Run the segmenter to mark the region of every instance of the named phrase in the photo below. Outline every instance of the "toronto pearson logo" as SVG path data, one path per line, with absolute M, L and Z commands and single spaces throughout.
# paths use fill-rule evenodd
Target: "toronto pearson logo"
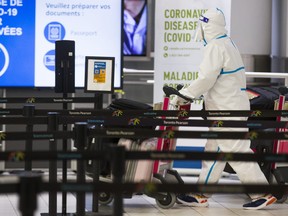
M 175 132 L 171 130 L 167 130 L 169 131 L 164 131 L 161 136 L 161 137 L 166 139 L 170 139 L 174 138 L 174 136 Z
M 245 136 L 243 137 L 246 139 L 254 140 L 258 138 L 258 133 L 254 131 L 250 132 L 247 132 Z
M 184 110 L 180 110 L 178 114 L 178 117 L 186 117 L 188 115 L 188 111 Z
M 33 98 L 28 98 L 26 101 L 26 103 L 35 103 L 36 101 L 36 99 L 32 97 Z
M 223 121 L 213 121 L 211 127 L 222 127 L 224 123 Z
M 5 140 L 6 139 L 6 135 L 5 132 L 1 131 L 0 132 L 0 141 Z
M 140 119 L 138 118 L 132 118 L 134 119 L 130 119 L 128 123 L 128 125 L 132 125 L 133 126 L 141 124 L 140 123 Z
M 253 117 L 258 117 L 262 115 L 262 112 L 259 110 L 255 110 L 251 112 L 250 116 Z
M 25 160 L 25 156 L 24 152 L 11 152 L 8 157 L 8 161 L 12 161 L 16 162 L 23 161 Z
M 123 111 L 119 110 L 117 110 L 113 112 L 112 115 L 113 116 L 118 116 L 118 117 L 123 115 Z
M 0 43 L 0 57 L 1 55 L 0 60 L 0 77 L 5 73 L 9 65 L 9 54 L 6 48 Z

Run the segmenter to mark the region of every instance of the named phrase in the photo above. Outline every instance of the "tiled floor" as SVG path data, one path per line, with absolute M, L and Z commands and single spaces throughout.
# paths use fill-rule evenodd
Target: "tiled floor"
M 145 195 L 136 195 L 129 199 L 124 199 L 124 216 L 142 216 L 146 215 L 153 216 L 187 216 L 218 216 L 216 215 L 226 216 L 287 216 L 288 208 L 288 202 L 274 204 L 262 210 L 253 211 L 249 210 L 242 210 L 242 204 L 249 201 L 247 195 L 243 194 L 214 194 L 209 201 L 209 208 L 197 208 L 184 206 L 179 204 L 175 204 L 174 207 L 167 209 L 158 208 L 154 199 Z M 0 194 L 0 216 L 19 216 L 21 215 L 18 209 L 18 197 L 14 194 Z M 38 201 L 38 208 L 34 215 L 41 215 L 41 213 L 48 213 L 48 193 L 39 194 Z M 76 213 L 76 199 L 72 194 L 68 194 L 67 199 L 67 213 Z M 230 175 L 222 178 L 220 182 L 227 183 L 239 183 L 237 177 Z M 99 209 L 99 213 L 104 212 L 112 212 L 112 208 L 113 202 L 107 206 Z M 91 212 L 91 197 L 88 193 L 86 204 L 87 212 Z M 58 212 L 62 213 L 62 207 L 61 205 L 62 201 L 61 194 L 59 194 L 57 199 L 58 207 Z M 185 182 L 194 182 L 196 178 L 192 176 L 184 176 L 183 178 Z M 0 184 L 3 176 L 0 176 Z

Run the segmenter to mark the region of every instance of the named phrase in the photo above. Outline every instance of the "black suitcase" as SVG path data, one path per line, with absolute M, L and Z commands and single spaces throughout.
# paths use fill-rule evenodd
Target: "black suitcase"
M 274 101 L 279 98 L 280 93 L 278 88 L 272 87 L 247 87 L 248 96 L 249 94 L 250 96 L 250 102 L 251 110 L 273 110 L 274 108 Z
M 113 101 L 107 108 L 108 109 L 115 110 L 119 109 L 120 110 L 152 110 L 153 108 L 153 107 L 145 103 L 140 102 L 128 99 L 125 99 L 121 98 Z

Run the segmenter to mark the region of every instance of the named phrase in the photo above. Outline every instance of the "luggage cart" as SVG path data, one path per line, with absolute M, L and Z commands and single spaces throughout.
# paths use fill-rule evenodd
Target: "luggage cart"
M 173 161 L 169 160 L 157 161 L 145 160 L 143 161 L 127 161 L 125 165 L 126 171 L 124 178 L 124 181 L 129 182 L 146 182 L 163 183 L 161 184 L 170 183 L 179 183 L 184 184 L 184 182 L 180 176 L 177 171 L 172 169 L 173 165 Z M 137 150 L 146 151 L 153 150 L 162 151 L 166 150 L 171 151 L 175 151 L 176 147 L 176 140 L 167 138 L 152 138 L 145 140 L 141 141 L 137 139 L 136 140 L 120 138 L 118 145 L 124 145 L 127 150 Z M 175 108 L 169 105 L 170 97 L 172 95 L 177 95 L 181 96 L 189 102 L 185 105 L 180 106 L 178 110 L 190 110 L 191 100 L 179 94 L 178 90 L 164 85 L 163 90 L 165 94 L 162 102 L 158 104 L 155 104 L 154 109 L 170 110 Z M 150 197 L 155 198 L 156 203 L 160 208 L 167 209 L 172 208 L 177 201 L 175 193 L 167 192 L 159 192 L 151 194 L 151 193 L 144 191 L 145 192 L 136 195 L 142 195 L 144 194 Z M 110 204 L 113 200 L 113 195 L 102 191 L 99 195 L 99 203 L 103 205 Z M 157 130 L 178 130 L 178 127 L 158 126 Z M 100 177 L 100 181 L 109 182 L 113 181 L 110 179 Z M 134 194 L 124 194 L 123 197 L 126 198 L 132 198 Z
M 272 163 L 271 167 L 271 171 L 275 179 L 278 184 L 288 184 L 288 164 L 278 163 Z M 274 142 L 273 149 L 273 153 L 278 154 L 287 154 L 288 152 L 288 144 L 286 140 L 275 140 Z M 284 94 L 279 95 L 279 99 L 275 101 L 275 105 L 274 110 L 285 110 L 285 98 Z M 283 203 L 287 200 L 288 196 L 287 192 L 283 194 L 275 194 L 278 203 Z M 277 116 L 277 121 L 287 121 L 287 118 L 281 117 L 282 116 Z M 285 128 L 276 128 L 276 132 L 283 132 L 288 130 Z

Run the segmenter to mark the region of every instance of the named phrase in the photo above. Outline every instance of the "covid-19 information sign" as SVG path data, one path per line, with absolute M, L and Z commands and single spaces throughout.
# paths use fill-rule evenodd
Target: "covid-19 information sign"
M 188 85 L 198 78 L 199 70 L 199 65 L 202 59 L 203 43 L 194 41 L 195 32 L 198 27 L 198 21 L 202 13 L 203 13 L 208 9 L 214 7 L 218 7 L 224 12 L 226 19 L 227 30 L 230 31 L 230 22 L 231 0 L 155 0 L 156 7 L 155 16 L 155 45 L 154 74 L 154 102 L 157 103 L 163 100 L 163 96 L 164 94 L 162 89 L 164 85 L 175 87 L 179 84 Z M 177 139 L 177 146 L 176 150 L 189 151 L 203 151 L 206 141 L 205 139 Z M 201 168 L 201 161 L 175 161 L 173 167 L 184 173 L 199 172 L 199 168 Z M 202 109 L 203 101 L 197 99 L 191 106 L 192 111 Z M 179 130 L 206 130 L 209 128 L 185 127 L 179 127 Z
M 79 87 L 84 87 L 85 56 L 110 56 L 115 57 L 115 74 L 114 87 L 121 87 L 121 78 L 122 74 L 121 57 L 122 1 L 108 0 L 4 0 L 0 0 L 0 87 L 53 87 L 55 83 L 55 41 L 60 40 L 75 40 L 75 85 Z
M 154 102 L 156 103 L 162 101 L 163 93 L 162 89 L 163 85 L 167 85 L 175 87 L 179 84 L 187 85 L 198 78 L 198 67 L 202 58 L 203 43 L 194 41 L 195 32 L 198 26 L 198 21 L 202 13 L 208 9 L 214 7 L 220 8 L 224 13 L 226 17 L 227 30 L 230 31 L 230 15 L 231 1 L 229 0 L 157 0 L 155 10 L 155 56 L 154 67 L 155 71 L 154 78 L 155 82 L 154 89 Z

